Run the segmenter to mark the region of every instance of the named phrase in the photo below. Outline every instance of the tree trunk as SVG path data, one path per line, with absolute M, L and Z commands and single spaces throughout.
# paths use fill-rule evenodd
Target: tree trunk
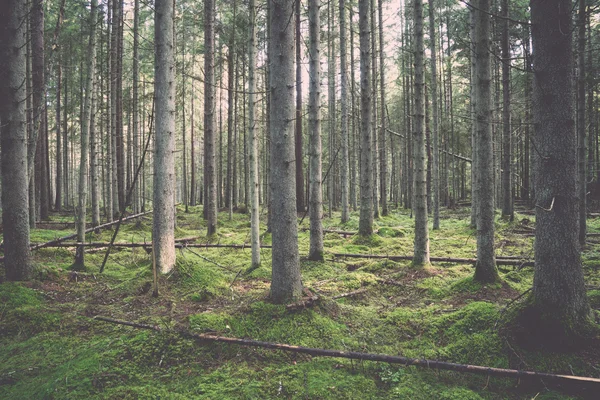
M 437 55 L 436 44 L 435 4 L 434 0 L 429 0 L 429 27 L 431 60 L 431 87 L 432 109 L 432 140 L 433 144 L 432 165 L 432 184 L 431 201 L 433 209 L 433 230 L 440 229 L 440 179 L 439 175 L 440 171 L 439 164 L 439 126 L 438 103 L 437 72 Z
M 476 122 L 475 124 L 476 114 L 477 100 L 475 92 L 476 80 L 476 67 L 475 63 L 476 57 L 476 36 L 475 27 L 476 11 L 475 7 L 479 5 L 479 0 L 472 0 L 471 3 L 474 7 L 470 8 L 470 46 L 471 44 L 470 59 L 471 63 L 470 68 L 470 107 L 471 129 L 472 157 L 473 165 L 478 165 L 478 159 L 479 155 L 478 148 L 478 138 L 476 134 Z M 471 227 L 476 228 L 477 226 L 478 204 L 479 206 L 478 188 L 479 172 L 477 168 L 471 168 Z
M 110 112 L 111 118 L 110 137 L 111 143 L 110 150 L 111 164 L 109 169 L 111 176 L 112 212 L 111 219 L 114 219 L 120 209 L 119 201 L 118 174 L 117 147 L 118 125 L 118 112 L 117 99 L 118 93 L 117 89 L 118 77 L 118 59 L 119 55 L 118 51 L 119 13 L 119 7 L 118 3 L 122 0 L 112 0 L 111 36 L 110 67 Z
M 250 206 L 252 258 L 252 267 L 258 267 L 260 264 L 260 235 L 259 228 L 260 224 L 259 193 L 258 144 L 258 138 L 255 119 L 256 115 L 255 107 L 256 99 L 255 91 L 257 86 L 255 78 L 256 62 L 256 0 L 249 0 L 248 10 L 249 14 L 248 51 L 249 64 L 248 75 L 248 123 L 249 131 L 248 133 L 249 163 Z
M 371 73 L 372 85 L 371 83 L 372 97 L 371 101 L 372 105 L 371 129 L 372 141 L 372 164 L 373 182 L 372 186 L 373 194 L 373 210 L 374 218 L 378 219 L 380 216 L 379 178 L 379 153 L 377 121 L 377 42 L 376 11 L 376 0 L 371 0 L 370 19 L 370 24 L 371 62 L 372 66 Z
M 512 167 L 511 162 L 512 156 L 511 133 L 511 110 L 510 87 L 510 66 L 511 68 L 509 41 L 509 23 L 508 19 L 509 13 L 509 0 L 502 0 L 502 14 L 506 18 L 502 20 L 502 37 L 501 41 L 502 53 L 502 76 L 503 110 L 502 114 L 503 124 L 502 147 L 502 217 L 512 221 L 514 217 L 512 187 Z
M 93 124 L 92 103 L 95 75 L 96 53 L 96 40 L 95 29 L 97 21 L 97 0 L 92 0 L 89 23 L 89 39 L 87 53 L 88 57 L 86 69 L 86 79 L 83 112 L 81 139 L 78 191 L 77 224 L 77 242 L 82 244 L 85 240 L 86 220 L 87 192 L 87 175 L 90 133 L 90 129 Z M 76 253 L 74 267 L 81 270 L 85 268 L 83 246 L 78 246 Z
M 429 238 L 428 225 L 425 150 L 425 129 L 424 78 L 423 7 L 423 0 L 414 0 L 415 40 L 415 50 L 414 97 L 415 104 L 414 115 L 414 125 L 413 129 L 414 145 L 413 153 L 414 163 L 414 201 L 415 229 L 413 266 L 423 266 L 429 264 Z
M 578 149 L 578 195 L 580 204 L 579 209 L 579 242 L 582 247 L 585 246 L 586 240 L 587 225 L 586 221 L 587 215 L 587 205 L 586 196 L 587 192 L 586 149 L 586 113 L 585 109 L 586 105 L 586 66 L 585 62 L 586 40 L 586 0 L 578 0 L 579 11 L 578 12 L 578 60 L 577 64 L 578 68 L 577 85 L 577 123 Z
M 194 83 L 192 80 L 191 87 L 191 97 L 190 101 L 191 105 L 190 121 L 191 161 L 191 170 L 190 193 L 190 206 L 196 206 L 197 202 L 196 187 L 196 173 L 195 150 L 195 139 L 194 132 L 195 134 L 194 106 L 194 100 L 195 96 L 194 91 Z
M 301 35 L 301 0 L 295 0 L 295 24 L 296 46 L 296 109 L 295 132 L 295 152 L 296 174 L 296 207 L 298 212 L 304 212 L 305 208 L 304 187 L 303 158 L 302 116 L 302 69 L 301 46 L 302 42 Z
M 56 188 L 55 207 L 55 211 L 62 211 L 62 205 L 63 173 L 62 168 L 62 145 L 61 141 L 62 137 L 61 126 L 62 126 L 61 111 L 61 99 L 62 77 L 62 65 L 61 60 L 59 57 L 57 66 L 56 89 L 56 176 L 55 184 Z
M 348 116 L 348 83 L 346 30 L 346 8 L 345 0 L 340 0 L 339 4 L 340 34 L 340 49 L 341 55 L 340 59 L 341 81 L 341 161 L 340 165 L 341 169 L 341 222 L 345 223 L 350 219 L 349 210 L 349 157 Z
M 233 204 L 233 187 L 235 184 L 233 180 L 234 172 L 233 157 L 235 157 L 234 152 L 234 140 L 233 136 L 234 128 L 234 113 L 235 109 L 234 100 L 234 91 L 237 89 L 234 85 L 234 74 L 235 70 L 234 61 L 235 35 L 235 30 L 231 29 L 228 47 L 227 63 L 228 91 L 227 90 L 228 98 L 227 129 L 227 151 L 225 199 L 225 205 L 229 210 L 229 219 L 232 220 Z M 234 0 L 233 3 L 233 18 L 235 21 L 236 7 L 236 1 Z
M 46 191 L 44 189 L 46 184 L 45 179 L 44 161 L 45 155 L 43 151 L 44 137 L 45 127 L 44 129 L 45 97 L 44 24 L 44 9 L 42 0 L 34 0 L 32 5 L 30 18 L 31 32 L 32 68 L 31 66 L 32 78 L 32 111 L 33 115 L 32 128 L 32 136 L 30 139 L 28 151 L 29 164 L 28 168 L 30 177 L 35 168 L 35 205 L 36 215 L 38 210 L 40 219 L 48 219 L 48 215 Z
M 93 227 L 100 225 L 100 211 L 99 188 L 99 178 L 97 156 L 98 151 L 97 146 L 98 141 L 96 127 L 94 117 L 97 111 L 97 102 L 100 97 L 97 95 L 99 95 L 96 81 L 94 81 L 94 88 L 91 97 L 91 117 L 89 133 L 90 157 L 90 167 L 91 201 L 92 223 Z M 95 53 L 94 70 L 97 63 L 97 53 Z M 96 34 L 95 29 L 93 34 Z
M 575 131 L 573 105 L 573 69 L 572 36 L 564 32 L 571 32 L 571 2 L 567 0 L 531 0 L 532 40 L 535 53 L 534 64 L 534 88 L 533 97 L 534 141 L 537 150 L 534 155 L 535 167 L 536 218 L 535 257 L 535 267 L 532 298 L 532 305 L 536 312 L 535 316 L 543 323 L 538 327 L 558 338 L 562 332 L 568 336 L 577 332 L 590 319 L 590 310 L 586 295 L 578 239 L 578 222 L 579 202 L 577 196 L 577 137 Z
M 477 182 L 479 203 L 476 223 L 477 229 L 477 261 L 474 279 L 485 283 L 498 281 L 499 277 L 495 262 L 494 243 L 494 172 L 492 163 L 493 157 L 493 146 L 492 139 L 490 102 L 491 98 L 490 57 L 489 49 L 490 45 L 490 0 L 478 0 L 479 9 L 475 11 L 475 33 L 476 43 L 475 48 L 476 58 L 475 79 L 476 115 L 475 123 L 477 140 L 477 160 L 475 165 L 479 175 Z
M 383 216 L 388 215 L 388 207 L 387 203 L 388 189 L 388 175 L 387 152 L 386 136 L 387 136 L 386 104 L 385 99 L 385 59 L 383 29 L 383 0 L 378 0 L 379 34 L 379 46 L 380 90 L 380 118 L 381 124 L 379 136 L 379 159 L 380 181 L 380 192 L 381 212 Z
M 302 288 L 299 265 L 296 205 L 294 149 L 293 123 L 294 118 L 294 36 L 293 25 L 288 22 L 293 13 L 293 0 L 272 0 L 271 27 L 270 37 L 273 53 L 270 59 L 270 87 L 272 99 L 270 118 L 271 122 L 271 168 L 272 194 L 272 240 L 273 244 L 271 298 L 276 304 L 292 301 L 300 296 Z
M 356 134 L 356 128 L 358 125 L 358 115 L 355 98 L 355 78 L 354 35 L 353 17 L 354 13 L 353 7 L 350 7 L 350 16 L 349 20 L 350 28 L 350 63 L 351 99 L 351 140 L 352 142 L 350 168 L 350 200 L 353 210 L 358 209 L 357 198 L 357 158 L 358 148 Z
M 155 75 L 156 119 L 153 193 L 153 256 L 158 272 L 167 273 L 173 269 L 175 262 L 174 232 L 175 208 L 174 204 L 175 178 L 174 151 L 175 147 L 175 69 L 173 31 L 173 21 L 174 13 L 172 0 L 157 0 L 155 10 Z
M 321 77 L 320 54 L 320 0 L 309 0 L 309 35 L 310 39 L 309 58 L 309 133 L 310 137 L 309 146 L 309 164 L 310 187 L 309 201 L 310 223 L 310 247 L 308 256 L 309 260 L 323 261 L 323 236 L 322 217 L 323 213 L 322 194 L 322 171 L 321 146 L 320 83 Z
M 139 0 L 135 0 L 134 3 L 133 40 L 133 63 L 132 67 L 133 81 L 132 93 L 133 99 L 132 110 L 133 140 L 133 164 L 134 170 L 138 167 L 140 156 L 140 147 L 139 104 Z M 141 195 L 140 190 L 140 186 L 141 179 L 138 179 L 135 184 L 133 195 L 133 212 L 136 213 L 140 212 L 140 199 Z
M 371 66 L 370 51 L 371 51 L 369 18 L 370 12 L 370 0 L 359 0 L 359 19 L 360 53 L 361 89 L 361 137 L 360 160 L 361 168 L 360 172 L 361 190 L 361 197 L 359 227 L 359 234 L 362 236 L 370 236 L 373 232 L 373 202 L 377 199 L 373 199 L 372 144 L 371 131 L 372 125 L 371 120 L 372 116 L 371 95 L 372 97 L 371 82 Z
M 214 0 L 207 0 L 205 3 L 205 49 L 204 58 L 205 82 L 204 99 L 205 167 L 205 181 L 206 183 L 204 207 L 206 211 L 207 227 L 207 235 L 210 236 L 216 233 L 217 227 L 217 183 L 215 149 L 216 140 L 215 142 L 214 111 L 215 92 L 214 85 L 214 52 L 215 48 L 214 35 Z
M 27 10 L 23 1 L 16 0 L 6 0 L 0 4 L 0 146 L 1 150 L 2 210 L 3 235 L 5 256 L 4 260 L 6 279 L 12 281 L 31 279 L 32 267 L 29 246 L 28 191 L 27 167 L 28 163 L 27 145 L 26 88 L 23 83 L 26 79 L 26 32 L 27 24 L 22 23 L 27 17 Z

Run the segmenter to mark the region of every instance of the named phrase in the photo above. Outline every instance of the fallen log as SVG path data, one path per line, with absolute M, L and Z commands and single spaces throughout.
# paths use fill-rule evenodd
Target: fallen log
M 35 245 L 30 248 L 31 251 L 36 250 L 47 247 L 57 247 L 53 246 L 60 243 L 77 237 L 77 233 L 58 238 L 51 241 Z M 114 221 L 109 223 L 108 223 L 89 228 L 85 230 L 85 233 L 89 233 L 99 229 L 104 229 L 114 225 L 118 223 L 118 221 Z M 152 211 L 145 212 L 129 216 L 123 219 L 123 221 L 128 221 L 142 216 L 151 213 Z
M 489 376 L 493 376 L 541 381 L 545 383 L 579 384 L 593 385 L 600 388 L 600 379 L 573 375 L 564 375 L 540 372 L 509 369 L 454 363 L 435 360 L 420 359 L 380 354 L 313 348 L 276 343 L 203 334 L 182 330 L 177 330 L 180 335 L 187 338 L 211 342 L 219 342 L 243 346 L 249 346 L 307 354 L 314 356 L 334 357 L 387 363 L 430 368 L 431 369 L 448 370 Z M 95 320 L 142 329 L 147 329 L 159 332 L 163 330 L 158 326 L 138 323 L 99 316 L 94 316 Z
M 246 249 L 251 249 L 250 245 L 238 244 L 209 244 L 189 243 L 190 238 L 185 238 L 176 240 L 175 248 L 223 248 Z M 50 248 L 56 248 L 79 247 L 77 246 L 95 248 L 106 247 L 110 246 L 110 242 L 89 242 L 85 243 L 69 242 L 60 242 L 54 241 L 40 244 L 32 244 L 36 249 L 43 245 L 43 247 Z M 147 242 L 145 243 L 113 243 L 111 247 L 132 248 L 152 248 L 152 242 Z M 262 245 L 261 248 L 271 248 L 271 245 Z
M 388 259 L 393 261 L 412 260 L 414 256 L 390 255 L 360 254 L 340 253 L 329 253 L 335 257 L 346 258 L 357 258 L 380 259 Z M 440 257 L 430 257 L 430 262 L 446 262 L 470 264 L 475 264 L 478 260 L 475 258 L 462 258 Z M 509 265 L 522 267 L 529 266 L 534 266 L 534 262 L 529 260 L 517 260 L 513 259 L 497 258 L 495 263 L 498 265 Z

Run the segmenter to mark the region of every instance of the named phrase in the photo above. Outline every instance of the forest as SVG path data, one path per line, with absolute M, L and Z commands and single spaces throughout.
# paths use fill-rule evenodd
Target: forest
M 144 0 L 1 0 L 0 11 L 0 399 L 597 399 L 600 388 L 600 4 L 597 0 Z

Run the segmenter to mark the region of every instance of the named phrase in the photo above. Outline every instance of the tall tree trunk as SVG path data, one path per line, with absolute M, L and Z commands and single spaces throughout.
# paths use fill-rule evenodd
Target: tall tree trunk
M 475 74 L 476 118 L 475 122 L 477 139 L 477 161 L 476 168 L 479 174 L 477 182 L 479 203 L 477 218 L 477 260 L 474 279 L 480 282 L 496 282 L 499 278 L 495 262 L 494 243 L 494 191 L 493 148 L 491 126 L 491 119 L 490 102 L 491 98 L 490 55 L 489 51 L 490 45 L 490 0 L 478 0 L 478 8 L 475 12 L 476 64 Z
M 229 219 L 232 220 L 234 183 L 233 178 L 234 173 L 233 169 L 234 145 L 233 139 L 234 127 L 234 113 L 235 109 L 234 100 L 235 92 L 237 88 L 234 84 L 234 77 L 235 67 L 234 63 L 235 57 L 234 51 L 235 47 L 235 31 L 233 28 L 230 33 L 230 37 L 228 45 L 227 65 L 228 89 L 228 102 L 227 125 L 227 153 L 225 199 L 225 204 L 229 211 Z M 236 6 L 237 2 L 233 0 L 233 19 L 235 22 L 236 12 Z
M 570 336 L 590 321 L 590 311 L 585 290 L 578 239 L 577 159 L 577 137 L 574 129 L 573 94 L 573 71 L 572 36 L 564 32 L 571 32 L 571 2 L 567 0 L 531 0 L 532 39 L 535 54 L 534 63 L 533 107 L 535 155 L 536 228 L 535 247 L 535 267 L 532 298 L 532 305 L 535 312 L 529 320 L 539 329 L 540 336 L 552 332 L 552 336 L 561 340 L 563 335 Z
M 273 53 L 270 59 L 270 84 L 272 100 L 270 117 L 271 123 L 271 170 L 272 192 L 272 239 L 273 243 L 271 297 L 275 303 L 283 303 L 298 298 L 301 294 L 302 287 L 299 263 L 297 221 L 295 191 L 295 173 L 294 150 L 293 124 L 294 118 L 294 38 L 293 25 L 288 22 L 293 13 L 293 0 L 271 0 L 271 28 L 270 37 Z
M 32 267 L 29 246 L 28 202 L 28 161 L 27 146 L 26 87 L 22 84 L 26 79 L 26 32 L 27 24 L 23 23 L 28 12 L 23 1 L 15 0 L 6 0 L 0 4 L 0 134 L 2 194 L 2 216 L 5 259 L 4 262 L 7 281 L 30 280 L 32 273 Z
M 35 198 L 36 210 L 39 209 L 41 219 L 48 220 L 48 204 L 47 193 L 45 189 L 45 161 L 44 146 L 45 140 L 44 113 L 46 112 L 45 97 L 44 24 L 44 9 L 42 0 L 33 0 L 31 11 L 31 23 L 32 77 L 32 91 L 33 127 L 32 136 L 28 153 L 30 160 L 28 168 L 31 175 L 35 166 Z
M 116 78 L 116 118 L 117 123 L 116 138 L 116 160 L 117 182 L 119 211 L 123 211 L 125 207 L 125 191 L 127 190 L 125 180 L 125 172 L 126 168 L 124 135 L 123 108 L 123 87 L 122 83 L 123 77 L 123 29 L 124 19 L 123 14 L 124 0 L 113 0 L 117 6 L 116 23 L 117 32 L 116 43 L 117 47 Z
M 175 69 L 173 27 L 174 12 L 172 0 L 156 0 L 155 5 L 155 78 L 156 116 L 153 193 L 153 256 L 157 271 L 166 273 L 173 269 L 175 262 L 174 225 L 175 219 L 174 195 L 175 191 L 175 167 L 174 163 L 175 135 Z
M 427 200 L 425 154 L 425 130 L 424 77 L 423 8 L 423 0 L 414 0 L 415 42 L 415 47 L 414 97 L 415 104 L 414 117 L 415 122 L 413 130 L 414 144 L 414 201 L 415 228 L 414 249 L 413 266 L 421 266 L 429 264 L 429 242 Z
M 62 211 L 62 205 L 63 173 L 62 166 L 62 135 L 61 128 L 62 124 L 61 113 L 61 99 L 62 77 L 62 63 L 59 57 L 57 66 L 56 89 L 56 177 L 55 183 L 56 187 L 55 208 L 56 211 Z
M 438 108 L 437 65 L 435 10 L 435 4 L 434 0 L 429 0 L 429 30 L 431 58 L 431 86 L 432 108 L 432 140 L 433 144 L 432 165 L 432 192 L 431 201 L 433 208 L 433 230 L 440 229 L 440 179 L 439 175 L 440 171 L 439 164 L 439 117 Z
M 370 12 L 370 0 L 359 0 L 359 24 L 360 46 L 361 93 L 361 149 L 360 160 L 361 168 L 360 172 L 361 192 L 360 216 L 359 221 L 359 234 L 362 236 L 370 236 L 373 232 L 373 202 L 377 200 L 373 198 L 372 143 L 371 131 L 372 127 L 372 103 L 370 52 L 371 51 L 369 18 Z
M 387 203 L 388 189 L 388 175 L 387 152 L 387 146 L 386 142 L 387 130 L 385 93 L 385 60 L 383 28 L 383 0 L 378 0 L 379 34 L 379 44 L 380 92 L 380 118 L 381 124 L 379 136 L 379 159 L 380 181 L 380 192 L 381 212 L 383 216 L 388 215 L 388 207 Z
M 185 57 L 186 53 L 186 44 L 185 29 L 182 40 L 182 58 L 181 69 L 182 91 L 182 106 L 181 110 L 182 116 L 182 185 L 182 196 L 185 209 L 185 214 L 189 212 L 188 190 L 187 153 L 187 143 L 186 134 L 187 134 L 186 117 L 186 84 L 187 86 Z
M 475 90 L 476 86 L 476 42 L 477 38 L 475 30 L 476 11 L 475 7 L 478 7 L 479 0 L 472 0 L 471 3 L 474 6 L 470 8 L 470 59 L 471 63 L 470 68 L 470 107 L 471 129 L 472 155 L 472 166 L 477 166 L 479 157 L 478 144 L 478 138 L 476 132 L 476 122 L 475 124 L 477 101 Z M 478 169 L 471 167 L 471 227 L 476 228 L 477 222 L 479 199 L 478 194 L 479 186 L 478 181 L 480 176 Z
M 295 152 L 296 174 L 296 207 L 298 212 L 302 212 L 305 210 L 304 185 L 303 160 L 302 116 L 302 83 L 301 46 L 302 42 L 301 37 L 301 0 L 295 0 L 295 24 L 296 46 L 296 109 L 295 132 Z
M 579 211 L 579 242 L 582 247 L 585 246 L 586 240 L 587 225 L 586 221 L 587 215 L 587 205 L 586 196 L 587 192 L 586 149 L 586 97 L 586 66 L 585 62 L 586 40 L 586 0 L 578 0 L 579 11 L 578 12 L 578 60 L 577 64 L 578 68 L 577 85 L 577 121 L 578 145 L 578 172 L 579 176 L 578 195 L 580 204 Z
M 118 167 L 117 153 L 118 153 L 117 141 L 118 131 L 118 92 L 117 88 L 118 82 L 118 62 L 119 54 L 118 50 L 119 16 L 119 4 L 121 0 L 112 0 L 112 13 L 110 37 L 111 38 L 110 53 L 110 105 L 111 125 L 110 129 L 111 151 L 110 156 L 111 158 L 109 172 L 110 170 L 112 185 L 111 191 L 112 195 L 112 212 L 111 219 L 113 219 L 120 209 L 119 200 Z
M 256 63 L 256 0 L 249 0 L 248 11 L 249 11 L 248 46 L 249 69 L 248 70 L 248 124 L 249 130 L 248 134 L 249 162 L 250 205 L 251 231 L 251 239 L 252 255 L 251 262 L 252 267 L 258 267 L 260 264 L 260 243 L 259 228 L 260 224 L 259 193 L 259 174 L 258 163 L 259 159 L 258 146 L 258 138 L 255 119 L 256 115 L 255 107 L 256 99 L 255 91 L 257 86 L 255 77 Z
M 214 121 L 215 121 L 214 109 L 215 105 L 214 72 L 214 53 L 215 49 L 214 32 L 214 0 L 207 0 L 205 3 L 205 39 L 204 68 L 205 72 L 204 99 L 205 168 L 205 179 L 206 183 L 204 207 L 206 211 L 207 227 L 207 236 L 215 234 L 217 230 L 217 181 L 215 150 L 216 141 Z
M 132 106 L 133 110 L 132 114 L 133 136 L 133 164 L 134 170 L 138 167 L 140 156 L 140 138 L 139 115 L 139 30 L 139 0 L 135 0 L 134 3 L 133 40 L 133 63 L 132 67 L 133 81 L 132 94 L 133 98 L 133 102 Z M 136 213 L 140 211 L 140 199 L 141 195 L 140 190 L 140 179 L 137 179 L 133 192 L 133 212 Z
M 511 68 L 509 41 L 509 23 L 508 19 L 509 13 L 509 0 L 502 0 L 502 14 L 506 18 L 502 20 L 502 37 L 501 41 L 502 53 L 502 76 L 503 110 L 502 114 L 503 124 L 502 147 L 502 217 L 506 219 L 513 220 L 514 216 L 513 206 L 511 161 L 512 157 L 511 132 L 511 110 L 510 87 L 510 66 Z
M 327 189 L 328 211 L 329 216 L 332 216 L 333 209 L 337 206 L 336 191 L 335 169 L 336 165 L 336 155 L 337 151 L 336 147 L 336 82 L 336 59 L 337 55 L 335 51 L 335 34 L 334 29 L 335 23 L 334 2 L 332 1 L 327 3 L 328 22 L 327 39 L 327 57 L 328 67 L 327 71 L 328 93 L 328 139 L 327 143 L 328 151 L 328 160 Z
M 353 210 L 358 209 L 357 198 L 357 156 L 358 150 L 356 128 L 358 125 L 358 119 L 355 95 L 355 76 L 354 35 L 354 27 L 353 21 L 354 11 L 353 6 L 350 9 L 349 25 L 350 23 L 350 61 L 351 101 L 351 138 L 352 144 L 350 156 L 351 156 L 350 167 L 350 200 Z
M 309 53 L 309 131 L 310 138 L 309 143 L 309 164 L 310 188 L 309 201 L 310 223 L 310 247 L 308 256 L 309 260 L 323 261 L 323 237 L 322 218 L 323 214 L 322 193 L 322 175 L 321 140 L 320 89 L 321 72 L 320 59 L 320 0 L 309 0 L 309 38 L 310 42 Z
M 190 193 L 190 206 L 196 206 L 197 202 L 196 187 L 196 173 L 195 150 L 195 137 L 194 135 L 195 131 L 194 129 L 195 127 L 194 110 L 195 112 L 194 101 L 195 96 L 194 91 L 194 83 L 192 80 L 191 85 L 191 97 L 190 101 L 191 105 L 190 121 L 191 159 L 191 170 Z
M 372 81 L 372 113 L 373 113 L 371 121 L 372 125 L 371 129 L 372 141 L 372 163 L 373 183 L 372 187 L 373 191 L 373 210 L 374 218 L 380 218 L 380 214 L 379 179 L 379 151 L 377 121 L 378 112 L 377 109 L 377 37 L 376 6 L 376 0 L 371 0 L 370 19 L 371 49 L 371 57 L 372 69 L 371 73 Z
M 96 127 L 94 117 L 97 111 L 97 104 L 99 92 L 96 81 L 94 81 L 94 89 L 91 98 L 91 117 L 89 133 L 90 155 L 90 182 L 92 222 L 93 227 L 100 225 L 100 211 L 99 188 L 99 180 L 97 156 L 98 153 L 97 146 L 98 141 Z M 96 53 L 94 59 L 98 59 Z M 97 60 L 93 62 L 97 66 Z
M 346 36 L 347 32 L 346 23 L 346 8 L 345 0 L 340 0 L 339 7 L 340 31 L 340 50 L 341 56 L 340 60 L 341 80 L 341 161 L 340 165 L 341 169 L 341 207 L 342 211 L 341 218 L 341 223 L 345 223 L 350 219 L 349 210 L 349 154 L 348 145 L 349 141 L 348 132 L 348 82 L 347 59 L 347 49 Z
M 97 21 L 97 0 L 92 0 L 89 23 L 89 39 L 87 52 L 88 58 L 86 69 L 86 78 L 81 139 L 78 191 L 77 224 L 77 242 L 81 244 L 85 241 L 86 219 L 87 193 L 87 178 L 90 130 L 91 126 L 93 125 L 92 100 L 94 88 L 96 56 L 96 40 L 95 29 Z M 74 265 L 76 269 L 84 269 L 84 246 L 78 246 L 76 253 Z

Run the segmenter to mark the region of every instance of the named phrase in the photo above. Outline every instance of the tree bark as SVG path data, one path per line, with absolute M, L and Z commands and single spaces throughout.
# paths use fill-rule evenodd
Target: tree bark
M 322 190 L 321 126 L 320 102 L 321 92 L 320 39 L 320 0 L 309 0 L 309 35 L 310 39 L 309 58 L 309 131 L 310 138 L 309 145 L 309 162 L 310 188 L 309 201 L 310 223 L 310 247 L 308 256 L 309 260 L 323 261 L 323 236 L 322 217 L 323 213 Z
M 429 0 L 429 11 L 428 9 L 429 23 L 430 49 L 431 53 L 430 61 L 431 67 L 431 87 L 432 109 L 432 145 L 433 149 L 432 160 L 432 186 L 431 201 L 433 208 L 433 230 L 440 229 L 440 176 L 439 157 L 440 153 L 439 148 L 439 121 L 438 102 L 437 71 L 437 63 L 435 11 L 435 4 L 434 0 Z
M 22 22 L 28 17 L 24 2 L 17 0 L 6 0 L 0 4 L 0 131 L 2 198 L 2 218 L 5 259 L 4 261 L 7 281 L 30 280 L 32 273 L 32 267 L 29 248 L 28 193 L 28 173 L 26 98 L 26 88 L 23 84 L 26 78 L 26 24 Z
M 578 223 L 579 202 L 577 196 L 577 138 L 575 132 L 573 105 L 573 69 L 572 36 L 564 32 L 571 32 L 571 2 L 567 0 L 531 0 L 532 36 L 535 55 L 534 62 L 533 107 L 535 155 L 536 230 L 535 245 L 535 268 L 532 299 L 542 321 L 556 329 L 562 329 L 568 334 L 576 332 L 589 319 L 590 311 L 585 290 L 578 239 Z
M 216 140 L 214 121 L 214 103 L 215 99 L 214 78 L 214 52 L 215 48 L 214 33 L 214 0 L 207 0 L 204 5 L 205 31 L 205 35 L 204 39 L 205 45 L 204 62 L 205 80 L 204 101 L 205 167 L 204 175 L 206 183 L 204 205 L 207 222 L 207 235 L 210 236 L 216 233 L 217 229 L 217 181 L 215 151 Z
M 346 22 L 346 5 L 345 0 L 340 0 L 339 5 L 340 39 L 340 51 L 341 55 L 340 59 L 341 83 L 341 161 L 340 165 L 341 169 L 341 222 L 345 223 L 350 219 L 349 210 L 349 146 L 348 123 L 348 82 L 347 59 L 347 41 L 346 37 L 347 33 Z
M 82 244 L 85 240 L 87 196 L 87 179 L 90 129 L 93 124 L 92 104 L 92 100 L 94 88 L 96 56 L 96 41 L 95 28 L 97 21 L 97 0 L 92 0 L 89 21 L 89 39 L 87 52 L 88 58 L 86 69 L 86 79 L 83 110 L 83 118 L 82 125 L 81 140 L 78 191 L 77 224 L 77 241 Z M 76 253 L 74 267 L 81 270 L 85 268 L 83 247 L 79 247 Z
M 298 212 L 304 212 L 306 207 L 305 203 L 304 192 L 303 151 L 302 122 L 302 67 L 301 46 L 302 42 L 301 37 L 301 0 L 295 0 L 295 24 L 296 46 L 296 109 L 295 132 L 295 152 L 296 174 L 296 207 Z
M 511 105 L 510 82 L 510 66 L 511 68 L 509 41 L 509 0 L 502 0 L 502 14 L 506 18 L 502 20 L 502 37 L 501 41 L 502 55 L 502 78 L 503 108 L 502 117 L 503 121 L 502 148 L 502 217 L 512 221 L 514 217 L 512 187 L 512 167 L 511 162 L 512 156 L 511 133 Z
M 379 44 L 380 92 L 380 117 L 381 125 L 379 135 L 379 159 L 380 181 L 380 191 L 381 213 L 384 216 L 388 215 L 388 175 L 387 152 L 387 126 L 385 93 L 385 60 L 383 28 L 383 0 L 378 0 L 379 34 Z
M 429 264 L 429 243 L 426 176 L 425 155 L 425 129 L 424 78 L 423 7 L 423 0 L 414 0 L 415 42 L 415 54 L 414 93 L 414 101 L 415 101 L 413 134 L 414 140 L 413 156 L 414 160 L 414 201 L 415 229 L 413 266 L 423 266 Z
M 372 125 L 372 101 L 370 53 L 371 49 L 369 17 L 370 13 L 370 0 L 359 0 L 359 19 L 360 53 L 361 89 L 361 137 L 360 160 L 361 169 L 360 174 L 361 197 L 359 227 L 359 234 L 362 236 L 370 236 L 373 232 L 373 203 L 377 199 L 373 199 L 372 142 L 372 137 L 371 133 Z
M 299 265 L 296 205 L 294 147 L 294 37 L 293 24 L 288 23 L 293 14 L 293 0 L 271 0 L 271 29 L 270 36 L 272 53 L 270 59 L 270 87 L 272 104 L 270 112 L 271 128 L 271 166 L 272 196 L 272 240 L 273 244 L 271 298 L 276 303 L 284 303 L 300 298 L 302 288 Z
M 256 87 L 255 71 L 256 65 L 256 0 L 249 0 L 248 10 L 249 14 L 248 53 L 249 62 L 248 77 L 248 131 L 249 165 L 250 205 L 252 262 L 252 267 L 258 267 L 260 264 L 260 243 L 259 228 L 260 224 L 259 193 L 259 178 L 258 159 L 259 155 L 258 150 L 258 141 L 256 125 L 256 113 L 255 109 L 256 97 L 255 93 Z
M 578 195 L 580 204 L 579 209 L 579 242 L 582 247 L 585 246 L 586 241 L 587 223 L 586 219 L 587 203 L 586 199 L 587 190 L 586 127 L 586 66 L 585 62 L 586 40 L 586 0 L 578 0 L 578 48 L 577 46 L 578 57 L 577 68 L 578 66 L 577 87 L 577 117 L 578 155 Z
M 490 0 L 479 0 L 478 5 L 479 9 L 475 11 L 476 64 L 475 75 L 476 119 L 475 123 L 477 140 L 477 158 L 476 163 L 479 176 L 477 182 L 479 203 L 477 217 L 477 264 L 474 279 L 480 282 L 496 282 L 499 278 L 495 262 L 494 241 L 494 172 L 492 163 L 493 157 L 493 144 L 491 128 L 491 119 L 490 102 L 491 98 L 490 55 L 489 51 L 490 45 Z
M 174 163 L 175 135 L 175 69 L 173 31 L 173 19 L 174 13 L 172 0 L 157 0 L 155 10 L 155 76 L 156 120 L 153 191 L 154 214 L 153 223 L 153 254 L 156 264 L 156 269 L 163 273 L 167 273 L 173 269 L 175 262 L 174 237 L 175 207 L 174 203 L 175 185 L 175 167 Z
M 63 173 L 62 168 L 62 135 L 61 128 L 62 124 L 61 113 L 61 100 L 62 78 L 62 63 L 59 56 L 57 68 L 56 87 L 56 173 L 55 184 L 56 188 L 55 207 L 55 211 L 62 211 L 62 205 Z

